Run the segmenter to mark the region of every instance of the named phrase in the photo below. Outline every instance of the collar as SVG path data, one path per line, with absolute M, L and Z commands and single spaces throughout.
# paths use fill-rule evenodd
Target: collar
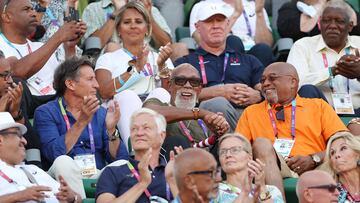
M 140 161 L 134 159 L 134 155 L 130 155 L 132 156 L 129 156 L 129 162 L 137 169 L 138 169 L 138 165 Z M 167 164 L 167 162 L 165 158 L 161 155 L 159 155 L 159 165 L 156 167 L 159 167 L 160 166 L 165 168 Z
M 296 102 L 296 107 L 302 107 L 304 106 L 304 102 L 302 97 L 301 97 L 297 94 L 295 98 Z M 285 107 L 283 108 L 290 107 L 292 106 L 292 102 L 289 103 L 283 106 Z M 271 108 L 274 109 L 280 106 L 280 104 L 274 104 L 276 105 L 272 105 Z M 265 104 L 268 109 L 267 105 L 268 107 L 268 103 L 265 99 Z
M 108 7 L 109 6 L 113 5 L 112 1 L 110 0 L 102 0 L 101 3 L 101 7 L 104 8 Z
M 329 48 L 326 44 L 321 34 L 320 34 L 316 36 L 314 36 L 318 38 L 317 42 L 318 42 L 316 46 L 316 52 L 319 52 L 325 50 L 332 50 L 334 49 Z M 356 46 L 351 37 L 348 35 L 347 37 L 347 41 L 344 48 L 341 50 L 345 50 L 344 49 L 349 47 L 352 48 L 356 48 Z
M 212 54 L 208 52 L 201 47 L 199 45 L 199 49 L 198 47 L 195 51 L 198 55 L 206 56 L 204 55 L 210 54 Z M 228 46 L 226 46 L 225 49 L 220 55 L 224 55 L 224 53 L 235 53 L 235 50 Z

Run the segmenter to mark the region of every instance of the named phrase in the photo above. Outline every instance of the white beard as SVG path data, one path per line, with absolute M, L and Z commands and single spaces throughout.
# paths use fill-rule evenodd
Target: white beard
M 189 109 L 189 110 L 195 107 L 197 99 L 196 92 L 194 91 L 192 91 L 193 96 L 192 97 L 190 100 L 184 100 L 182 99 L 181 92 L 179 91 L 177 91 L 174 103 L 175 103 L 175 106 L 180 108 Z
M 278 102 L 278 95 L 276 90 L 272 90 L 273 92 L 267 94 L 263 92 L 262 93 L 265 99 L 271 104 L 277 104 Z

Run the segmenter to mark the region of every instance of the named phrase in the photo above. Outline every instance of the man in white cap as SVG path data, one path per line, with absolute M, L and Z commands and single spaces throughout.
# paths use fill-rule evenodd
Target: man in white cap
M 178 59 L 175 63 L 176 66 L 183 63 L 189 63 L 195 67 L 200 73 L 204 87 L 199 96 L 199 100 L 202 101 L 200 108 L 204 108 L 213 112 L 223 112 L 225 117 L 233 130 L 239 117 L 239 112 L 231 110 L 230 102 L 236 107 L 240 109 L 250 105 L 261 101 L 260 86 L 259 82 L 264 68 L 260 61 L 252 55 L 242 54 L 235 50 L 230 46 L 226 46 L 227 31 L 229 26 L 229 20 L 223 7 L 219 4 L 209 3 L 200 8 L 198 13 L 199 20 L 196 22 L 195 27 L 201 38 L 200 47 L 190 54 Z
M 63 202 L 81 202 L 81 197 L 70 189 L 62 177 L 59 177 L 60 183 L 51 178 L 46 172 L 34 165 L 26 165 L 21 162 L 25 159 L 25 146 L 27 143 L 23 135 L 28 129 L 22 124 L 16 123 L 10 113 L 6 112 L 0 112 L 0 202 L 25 202 L 29 201 L 46 202 L 57 202 L 57 200 Z

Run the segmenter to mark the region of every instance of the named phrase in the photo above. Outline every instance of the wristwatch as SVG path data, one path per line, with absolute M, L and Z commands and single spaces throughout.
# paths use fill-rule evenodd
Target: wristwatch
M 271 198 L 272 197 L 269 191 L 268 190 L 265 192 L 261 192 L 259 196 L 260 201 L 265 201 Z
M 317 154 L 313 154 L 311 155 L 310 155 L 312 159 L 315 163 L 315 167 L 318 167 L 316 166 L 320 165 L 321 161 L 321 159 Z
M 40 5 L 41 4 L 36 4 L 34 8 L 35 11 L 39 13 L 43 13 L 47 11 L 46 10 L 47 8 Z
M 200 109 L 195 107 L 196 108 L 192 108 L 192 111 L 194 116 L 194 120 L 196 120 L 200 117 L 199 116 Z
M 131 76 L 136 70 L 136 61 L 134 60 L 130 60 L 128 63 L 129 67 L 128 65 L 127 71 Z
M 115 128 L 115 132 L 111 135 L 109 135 L 110 141 L 112 142 L 116 140 L 120 137 L 119 131 L 116 129 Z

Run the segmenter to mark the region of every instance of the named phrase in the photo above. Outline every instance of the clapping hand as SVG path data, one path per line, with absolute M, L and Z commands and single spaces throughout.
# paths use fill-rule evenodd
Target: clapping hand
M 76 200 L 76 196 L 77 194 L 69 187 L 67 183 L 62 176 L 59 176 L 59 180 L 60 184 L 59 192 L 56 194 L 55 195 L 59 202 L 72 202 L 76 203 L 75 200 Z
M 140 176 L 140 180 L 139 182 L 145 186 L 146 186 L 145 189 L 151 182 L 152 178 L 149 170 L 149 166 L 152 155 L 152 148 L 150 148 L 144 155 L 141 159 L 138 165 L 139 174 Z
M 159 55 L 157 59 L 157 64 L 159 68 L 159 71 L 164 68 L 165 63 L 167 59 L 171 56 L 172 52 L 172 51 L 170 43 L 167 43 L 165 46 L 161 46 L 159 49 Z
M 87 125 L 92 119 L 92 118 L 96 111 L 100 108 L 99 103 L 99 101 L 95 95 L 90 95 L 92 96 L 85 96 L 83 100 L 83 103 L 78 120 L 80 122 L 82 122 Z
M 204 121 L 211 131 L 215 133 L 220 136 L 224 134 L 228 131 L 230 127 L 228 123 L 221 113 L 213 113 L 211 112 L 204 116 Z
M 120 118 L 120 109 L 119 104 L 116 100 L 112 100 L 110 101 L 109 101 L 107 110 L 106 119 L 106 127 L 109 133 L 112 134 L 115 130 L 115 128 Z
M 136 68 L 139 73 L 143 70 L 146 63 L 147 63 L 148 55 L 150 51 L 150 49 L 148 45 L 146 44 L 144 44 L 142 51 L 136 58 Z
M 338 75 L 336 74 L 342 75 L 347 78 L 353 79 L 355 78 L 360 79 L 360 56 L 359 51 L 357 48 L 355 51 L 355 55 L 345 55 L 341 57 L 334 68 L 334 75 Z

